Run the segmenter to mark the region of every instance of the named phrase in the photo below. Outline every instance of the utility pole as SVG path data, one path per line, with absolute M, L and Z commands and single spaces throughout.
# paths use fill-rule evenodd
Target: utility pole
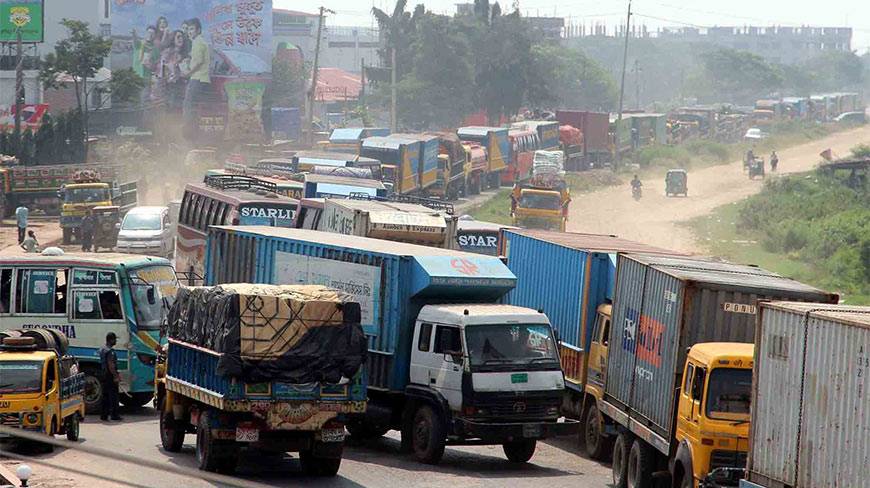
M 16 74 L 15 83 L 15 104 L 14 127 L 14 135 L 16 152 L 16 156 L 21 156 L 21 146 L 22 142 L 21 135 L 21 117 L 23 98 L 22 91 L 23 93 L 23 45 L 21 28 L 16 28 L 17 38 L 16 46 L 17 52 Z
M 390 127 L 391 133 L 397 133 L 397 99 L 396 76 L 396 49 L 394 45 L 391 49 L 391 96 L 390 119 Z
M 640 75 L 639 60 L 635 59 L 633 72 L 634 72 L 636 88 L 636 109 L 640 110 L 641 106 L 640 99 Z
M 311 84 L 308 95 L 308 108 L 306 125 L 307 129 L 307 144 L 313 144 L 313 116 L 315 99 L 319 66 L 319 59 L 321 39 L 325 13 L 330 13 L 334 14 L 335 12 L 322 6 L 319 9 L 318 25 L 316 37 L 315 50 L 312 73 Z
M 613 167 L 615 172 L 618 168 L 621 158 L 620 154 L 619 133 L 621 126 L 623 111 L 625 80 L 627 57 L 629 37 L 629 31 L 631 16 L 631 0 L 629 0 L 625 30 L 624 53 L 622 68 L 620 90 L 618 115 L 615 132 L 615 141 L 614 145 L 616 154 L 614 156 L 615 159 Z

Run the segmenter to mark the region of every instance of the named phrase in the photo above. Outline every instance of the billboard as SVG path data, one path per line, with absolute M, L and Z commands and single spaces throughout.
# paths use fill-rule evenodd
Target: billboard
M 43 42 L 44 29 L 43 6 L 43 0 L 0 0 L 0 42 L 16 42 L 19 28 L 22 36 L 22 43 L 38 43 Z
M 243 139 L 263 135 L 262 98 L 270 79 L 272 56 L 272 0 L 114 0 L 112 11 L 112 28 L 113 48 L 111 58 L 113 70 L 130 68 L 147 81 L 141 103 L 152 110 L 161 108 L 182 116 L 186 134 L 193 132 L 201 139 Z

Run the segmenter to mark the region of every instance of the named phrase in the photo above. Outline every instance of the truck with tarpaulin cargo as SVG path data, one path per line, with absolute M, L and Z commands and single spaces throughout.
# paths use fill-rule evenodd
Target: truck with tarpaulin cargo
M 384 200 L 351 198 L 347 199 L 327 198 L 324 203 L 323 214 L 320 218 L 317 230 L 341 234 L 365 237 L 451 249 L 456 248 L 457 218 L 450 212 L 436 210 L 419 204 Z
M 609 134 L 609 114 L 602 112 L 593 112 L 577 110 L 558 110 L 555 115 L 560 124 L 573 126 L 581 131 L 583 136 L 583 168 L 601 167 L 612 162 Z
M 870 457 L 870 418 L 868 411 L 867 375 L 870 371 L 870 307 L 808 303 L 770 302 L 760 304 L 757 324 L 749 449 L 746 474 L 739 488 L 810 488 L 869 487 L 868 464 Z
M 380 161 L 370 158 L 362 157 L 356 154 L 336 152 L 308 151 L 299 151 L 289 161 L 285 159 L 265 159 L 257 162 L 255 167 L 264 170 L 271 170 L 278 171 L 282 174 L 289 172 L 296 173 L 309 171 L 317 167 L 337 167 L 370 169 L 375 176 L 380 178 Z
M 398 140 L 415 141 L 420 143 L 420 154 L 418 171 L 420 186 L 419 191 L 425 193 L 438 182 L 438 174 L 439 162 L 438 157 L 440 153 L 440 142 L 437 135 L 429 134 L 418 134 L 396 133 L 387 137 Z
M 366 138 L 371 137 L 381 137 L 388 136 L 390 132 L 389 128 L 357 127 L 351 128 L 334 128 L 328 140 L 317 142 L 318 149 L 325 151 L 329 151 L 354 153 L 358 153 L 361 141 Z
M 614 289 L 616 280 L 616 257 L 618 252 L 638 252 L 667 255 L 677 253 L 608 235 L 570 233 L 525 229 L 507 229 L 502 231 L 499 246 L 508 266 L 518 279 L 518 285 L 506 296 L 505 303 L 541 309 L 548 315 L 554 328 L 559 334 L 560 358 L 566 381 L 566 390 L 563 405 L 563 413 L 582 422 L 581 444 L 592 459 L 603 460 L 609 457 L 615 431 L 606 425 L 597 407 L 597 402 L 602 399 L 607 366 L 607 355 Z
M 583 135 L 581 130 L 570 125 L 562 125 L 559 127 L 560 139 L 560 148 L 565 154 L 565 169 L 568 171 L 578 171 L 588 169 L 584 163 L 583 142 Z
M 369 399 L 366 413 L 351 419 L 347 426 L 352 436 L 362 439 L 379 437 L 392 429 L 401 431 L 402 446 L 423 463 L 438 463 L 447 444 L 501 445 L 510 462 L 526 462 L 533 456 L 538 439 L 577 432 L 578 423 L 560 418 L 559 410 L 564 384 L 553 334 L 546 315 L 532 309 L 498 304 L 499 299 L 517 283 L 513 273 L 496 257 L 373 239 L 297 229 L 273 229 L 261 227 L 213 227 L 209 242 L 206 282 L 299 283 L 323 283 L 350 293 L 361 306 L 361 320 L 369 345 L 366 367 Z
M 344 293 L 324 286 L 274 285 L 256 285 L 244 283 L 207 287 L 181 288 L 164 329 L 168 341 L 157 381 L 160 437 L 162 446 L 167 452 L 181 452 L 186 433 L 196 434 L 196 457 L 199 469 L 229 473 L 235 471 L 241 449 L 247 448 L 270 453 L 297 452 L 304 472 L 313 475 L 334 476 L 340 467 L 347 415 L 365 411 L 366 389 L 362 368 L 366 354 L 365 336 L 360 325 L 360 306 Z
M 452 201 L 467 194 L 467 174 L 469 170 L 468 165 L 469 161 L 462 143 L 455 133 L 445 132 L 433 132 L 426 135 L 436 135 L 439 141 L 438 170 L 436 183 L 426 191 L 429 195 Z
M 457 134 L 462 141 L 477 143 L 486 149 L 488 166 L 482 182 L 483 186 L 487 188 L 496 188 L 500 186 L 501 173 L 506 169 L 510 155 L 510 142 L 508 136 L 508 129 L 500 127 L 472 126 L 468 127 L 461 127 L 457 130 Z
M 837 304 L 837 296 L 756 267 L 686 257 L 634 254 L 618 254 L 617 268 L 603 400 L 597 403 L 606 423 L 616 428 L 612 468 L 614 485 L 618 487 L 652 487 L 654 473 L 669 473 L 674 486 L 736 486 L 744 468 L 748 449 L 753 353 L 758 300 L 791 300 Z
M 422 149 L 420 141 L 409 141 L 384 137 L 370 137 L 363 140 L 360 147 L 360 156 L 377 160 L 381 162 L 381 168 L 383 176 L 383 181 L 392 185 L 392 192 L 406 194 L 417 192 L 420 188 L 420 176 L 419 172 Z
M 538 149 L 545 150 L 555 150 L 560 148 L 559 123 L 557 120 L 548 121 L 532 120 L 528 120 L 520 122 L 516 122 L 512 124 L 512 128 L 529 130 L 533 131 L 538 135 L 539 143 Z

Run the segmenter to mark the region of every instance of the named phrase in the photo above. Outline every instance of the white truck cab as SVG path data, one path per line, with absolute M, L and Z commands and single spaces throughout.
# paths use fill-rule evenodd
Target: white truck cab
M 430 412 L 438 418 L 430 419 L 415 415 L 413 421 L 413 450 L 421 460 L 426 461 L 424 453 L 418 452 L 418 444 L 443 452 L 444 441 L 458 444 L 502 444 L 509 461 L 526 462 L 533 456 L 537 439 L 575 432 L 577 427 L 569 421 L 559 421 L 561 398 L 565 386 L 555 339 L 547 316 L 534 310 L 509 305 L 481 304 L 424 305 L 417 317 L 413 335 L 408 388 L 409 396 L 435 396 L 443 407 Z M 425 444 L 416 438 L 434 422 L 447 430 L 439 436 L 434 431 Z

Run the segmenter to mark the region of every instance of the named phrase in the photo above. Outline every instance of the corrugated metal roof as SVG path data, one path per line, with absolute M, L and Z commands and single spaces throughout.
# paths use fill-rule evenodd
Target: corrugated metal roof
M 362 85 L 361 76 L 338 68 L 320 68 L 318 71 L 317 85 L 315 95 L 315 100 L 323 102 L 345 101 L 358 98 Z
M 835 305 L 801 302 L 784 302 L 778 301 L 765 304 L 769 307 L 802 314 L 810 313 L 810 317 L 822 318 L 845 323 L 859 327 L 866 328 L 870 328 L 870 306 Z
M 312 242 L 324 245 L 344 247 L 370 252 L 402 256 L 451 256 L 475 259 L 480 259 L 482 255 L 460 251 L 376 239 L 302 229 L 297 229 L 263 226 L 212 226 L 213 229 L 220 229 L 229 233 L 240 233 Z
M 620 238 L 614 235 L 606 235 L 579 233 L 566 233 L 554 231 L 523 229 L 511 229 L 509 232 L 574 249 L 592 251 L 619 252 L 674 255 L 686 256 L 685 254 Z
M 779 290 L 791 291 L 802 293 L 823 294 L 823 291 L 792 279 L 787 278 L 755 266 L 743 265 L 697 258 L 639 254 L 632 253 L 627 257 L 650 266 L 679 279 L 701 283 L 763 290 L 772 288 Z

